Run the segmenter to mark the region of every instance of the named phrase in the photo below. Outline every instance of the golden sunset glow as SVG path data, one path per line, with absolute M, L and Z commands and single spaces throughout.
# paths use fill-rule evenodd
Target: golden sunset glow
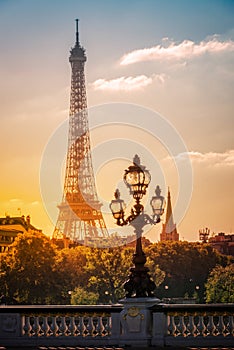
M 122 176 L 135 154 L 139 154 L 142 162 L 151 172 L 152 178 L 146 203 L 154 193 L 155 186 L 159 184 L 165 197 L 169 185 L 180 239 L 194 241 L 199 239 L 199 228 L 209 227 L 212 232 L 232 233 L 234 229 L 233 209 L 234 187 L 233 183 L 234 159 L 233 128 L 234 92 L 234 24 L 233 15 L 234 5 L 232 1 L 220 2 L 211 1 L 201 2 L 167 1 L 152 0 L 127 2 L 121 1 L 67 1 L 49 2 L 44 0 L 36 2 L 24 1 L 0 1 L 0 27 L 1 49 L 0 65 L 1 131 L 1 158 L 2 164 L 0 176 L 1 191 L 0 216 L 13 216 L 30 215 L 32 224 L 48 235 L 52 234 L 58 211 L 56 207 L 60 202 L 63 184 L 63 168 L 53 182 L 48 174 L 48 187 L 52 187 L 59 183 L 57 195 L 46 203 L 41 194 L 44 190 L 40 181 L 40 172 L 46 172 L 46 157 L 49 145 L 56 138 L 64 144 L 64 154 L 57 147 L 53 157 L 61 159 L 64 167 L 67 140 L 66 123 L 69 113 L 71 71 L 68 59 L 70 50 L 75 40 L 75 17 L 79 18 L 80 43 L 86 49 L 87 59 L 85 69 L 93 163 L 98 194 L 103 205 L 103 213 L 108 227 L 114 231 L 115 225 L 108 209 L 116 187 L 123 191 Z M 181 180 L 181 169 L 186 169 L 185 161 L 189 158 L 192 171 L 191 184 Z M 159 240 L 161 225 L 146 233 L 153 242 Z M 182 189 L 187 196 L 188 208 L 179 213 L 182 201 L 180 196 Z M 63 130 L 64 140 L 59 140 L 59 130 Z M 180 142 L 185 146 L 177 149 Z

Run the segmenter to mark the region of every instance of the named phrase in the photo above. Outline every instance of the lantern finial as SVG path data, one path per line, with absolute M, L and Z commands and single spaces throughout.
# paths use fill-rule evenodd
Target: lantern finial
M 161 194 L 161 190 L 159 186 L 160 185 L 157 185 L 155 191 L 156 196 L 158 196 L 158 198 Z
M 133 159 L 134 166 L 135 165 L 140 166 L 140 157 L 136 154 Z
M 114 195 L 114 196 L 117 201 L 120 197 L 120 193 L 119 189 L 116 189 Z

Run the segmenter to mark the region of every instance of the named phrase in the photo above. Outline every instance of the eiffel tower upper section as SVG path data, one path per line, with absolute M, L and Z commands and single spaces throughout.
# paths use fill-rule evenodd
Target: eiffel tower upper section
M 71 66 L 71 86 L 70 103 L 69 124 L 68 147 L 64 188 L 62 203 L 58 206 L 59 210 L 58 218 L 54 234 L 54 238 L 67 237 L 74 241 L 85 241 L 88 237 L 95 238 L 108 237 L 108 232 L 101 211 L 101 204 L 98 200 L 93 169 L 92 165 L 88 119 L 84 66 L 86 61 L 85 49 L 79 43 L 78 20 L 76 20 L 76 41 L 75 46 L 71 49 L 69 59 Z

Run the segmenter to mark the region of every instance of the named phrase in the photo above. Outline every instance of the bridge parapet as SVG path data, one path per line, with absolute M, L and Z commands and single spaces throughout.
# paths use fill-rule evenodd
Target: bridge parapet
M 215 305 L 201 304 L 182 305 L 170 304 L 150 304 L 148 311 L 143 318 L 143 312 L 132 312 L 138 310 L 139 305 L 133 306 L 132 302 L 128 311 L 129 306 L 117 305 L 71 306 L 63 305 L 53 305 L 45 306 L 41 305 L 19 306 L 0 306 L 0 345 L 8 347 L 46 347 L 51 346 L 56 347 L 119 347 L 126 345 L 136 347 L 139 339 L 139 346 L 143 346 L 140 332 L 144 332 L 142 339 L 145 335 L 144 321 L 147 323 L 147 346 L 216 347 L 233 347 L 234 341 L 234 304 L 219 304 Z M 126 311 L 128 319 L 128 328 L 123 328 L 126 321 Z M 134 339 L 134 345 L 130 340 Z M 129 327 L 132 323 L 134 327 Z
M 196 346 L 200 347 L 213 346 L 233 346 L 234 342 L 234 304 L 194 304 L 188 305 L 184 304 L 178 305 L 174 304 L 168 305 L 159 304 L 150 308 L 153 315 L 152 340 L 151 345 L 169 346 Z

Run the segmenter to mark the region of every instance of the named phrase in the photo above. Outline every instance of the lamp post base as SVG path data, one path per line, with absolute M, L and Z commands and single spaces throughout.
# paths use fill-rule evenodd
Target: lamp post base
M 153 298 L 154 296 L 153 291 L 155 290 L 156 286 L 154 282 L 151 278 L 149 274 L 149 270 L 147 267 L 143 266 L 139 267 L 137 266 L 130 269 L 130 273 L 129 278 L 124 284 L 124 288 L 126 292 L 126 298 L 132 298 L 130 297 L 139 298 L 148 298 L 146 297 Z
M 125 346 L 129 345 L 134 346 L 140 346 L 144 347 L 150 345 L 151 333 L 150 335 L 151 329 L 151 314 L 149 308 L 154 305 L 160 303 L 160 300 L 157 298 L 127 298 L 119 301 L 120 303 L 124 305 L 124 308 L 120 314 L 120 320 L 122 327 L 123 332 L 120 339 L 120 346 Z

